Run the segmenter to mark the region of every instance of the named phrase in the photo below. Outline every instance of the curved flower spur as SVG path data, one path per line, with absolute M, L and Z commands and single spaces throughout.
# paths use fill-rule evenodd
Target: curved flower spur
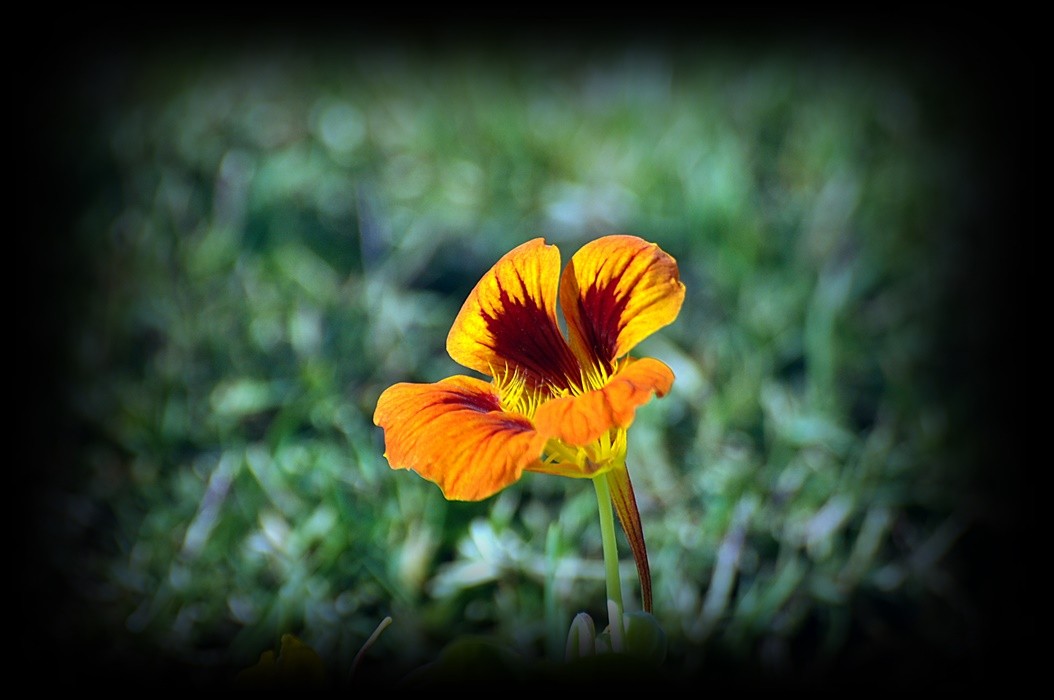
M 641 584 L 644 611 L 652 611 L 650 570 L 638 511 L 626 463 L 627 431 L 638 407 L 669 392 L 675 377 L 669 367 L 655 358 L 630 358 L 627 353 L 648 335 L 676 320 L 686 294 L 675 260 L 655 244 L 634 236 L 614 235 L 597 239 L 580 248 L 560 274 L 560 251 L 539 237 L 520 245 L 501 258 L 476 285 L 456 317 L 447 339 L 447 351 L 457 363 L 490 377 L 490 381 L 457 374 L 432 384 L 398 383 L 385 390 L 379 397 L 373 421 L 385 431 L 385 456 L 393 469 L 410 469 L 439 486 L 447 500 L 482 500 L 519 480 L 525 470 L 594 480 L 599 496 L 608 492 L 633 552 Z M 567 337 L 561 332 L 556 313 L 557 299 L 566 322 Z

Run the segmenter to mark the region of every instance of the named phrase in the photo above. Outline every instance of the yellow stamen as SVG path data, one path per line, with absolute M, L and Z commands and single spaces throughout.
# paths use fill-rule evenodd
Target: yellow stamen
M 502 411 L 519 414 L 529 419 L 533 418 L 535 412 L 544 399 L 538 391 L 529 386 L 525 375 L 517 368 L 511 368 L 506 364 L 500 371 L 492 367 L 490 373 L 493 378 L 493 385 L 498 393 Z
M 550 465 L 565 464 L 577 466 L 583 477 L 591 477 L 625 463 L 627 430 L 619 428 L 610 431 L 591 444 L 580 446 L 573 446 L 555 438 L 548 441 L 544 449 L 543 462 Z

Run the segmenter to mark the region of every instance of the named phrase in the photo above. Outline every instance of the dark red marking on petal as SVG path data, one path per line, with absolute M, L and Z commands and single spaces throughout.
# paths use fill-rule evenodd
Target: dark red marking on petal
M 642 278 L 646 270 L 641 270 L 635 279 L 626 284 L 622 277 L 632 260 L 627 259 L 621 271 L 610 274 L 603 286 L 591 285 L 582 292 L 578 301 L 582 325 L 581 329 L 585 335 L 583 339 L 593 352 L 596 360 L 605 364 L 607 369 L 611 370 L 620 333 L 626 324 L 625 311 L 630 299 L 630 293 L 618 294 L 618 286 L 621 280 L 626 289 L 632 289 Z
M 511 367 L 524 372 L 528 381 L 535 386 L 553 385 L 564 388 L 579 380 L 580 371 L 578 362 L 561 332 L 546 311 L 537 305 L 527 293 L 523 281 L 519 279 L 522 301 L 513 298 L 509 291 L 498 282 L 500 304 L 498 313 L 494 316 L 483 311 L 483 316 L 493 340 L 491 348 L 498 356 L 508 361 Z
M 463 393 L 445 392 L 433 402 L 437 404 L 450 405 L 458 405 L 468 409 L 483 413 L 502 410 L 499 397 L 495 394 L 487 393 L 467 392 Z

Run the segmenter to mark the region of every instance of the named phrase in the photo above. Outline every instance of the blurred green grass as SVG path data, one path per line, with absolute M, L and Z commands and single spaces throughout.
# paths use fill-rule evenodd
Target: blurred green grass
M 459 634 L 489 634 L 531 657 L 546 654 L 545 609 L 602 616 L 603 576 L 594 497 L 587 483 L 534 475 L 484 503 L 446 503 L 432 484 L 387 467 L 371 416 L 378 393 L 396 381 L 430 381 L 461 371 L 444 353 L 445 334 L 467 292 L 501 253 L 538 234 L 560 246 L 565 259 L 594 236 L 627 231 L 658 243 L 678 259 L 688 294 L 681 317 L 638 349 L 671 365 L 678 377 L 671 395 L 642 409 L 630 433 L 630 461 L 654 575 L 656 615 L 670 637 L 670 666 L 677 675 L 755 673 L 754 682 L 855 668 L 871 671 L 890 658 L 967 663 L 984 647 L 986 604 L 962 578 L 962 543 L 991 517 L 974 456 L 983 436 L 964 434 L 976 407 L 946 350 L 956 340 L 964 232 L 983 214 L 975 183 L 987 175 L 969 115 L 955 111 L 965 92 L 944 64 L 851 51 L 696 49 L 647 44 L 589 50 L 417 51 L 412 48 L 145 52 L 85 69 L 100 94 L 77 91 L 81 188 L 69 243 L 78 269 L 62 339 L 71 377 L 63 392 L 73 424 L 63 479 L 48 483 L 40 537 L 51 570 L 72 590 L 37 619 L 55 645 L 91 647 L 104 668 L 138 661 L 219 674 L 250 665 L 285 632 L 295 633 L 343 670 L 383 616 L 395 619 L 363 661 L 363 674 L 396 674 L 430 659 Z M 636 596 L 633 562 L 624 548 L 624 585 Z

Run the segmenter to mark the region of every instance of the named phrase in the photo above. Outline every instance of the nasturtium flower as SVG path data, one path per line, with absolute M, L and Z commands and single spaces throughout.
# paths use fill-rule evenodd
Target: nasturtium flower
M 655 244 L 631 235 L 602 236 L 580 248 L 561 273 L 560 251 L 539 237 L 520 245 L 501 258 L 478 282 L 453 322 L 445 347 L 457 363 L 490 377 L 489 381 L 458 374 L 431 384 L 398 383 L 385 390 L 379 397 L 373 421 L 385 431 L 385 455 L 392 469 L 408 469 L 437 484 L 448 500 L 483 500 L 519 480 L 526 470 L 575 478 L 606 478 L 615 509 L 635 555 L 646 611 L 651 605 L 650 576 L 640 519 L 626 463 L 627 431 L 638 407 L 669 392 L 675 377 L 669 366 L 654 358 L 632 358 L 627 354 L 647 336 L 676 320 L 686 292 L 675 260 Z M 567 332 L 563 333 L 556 313 L 559 302 Z

